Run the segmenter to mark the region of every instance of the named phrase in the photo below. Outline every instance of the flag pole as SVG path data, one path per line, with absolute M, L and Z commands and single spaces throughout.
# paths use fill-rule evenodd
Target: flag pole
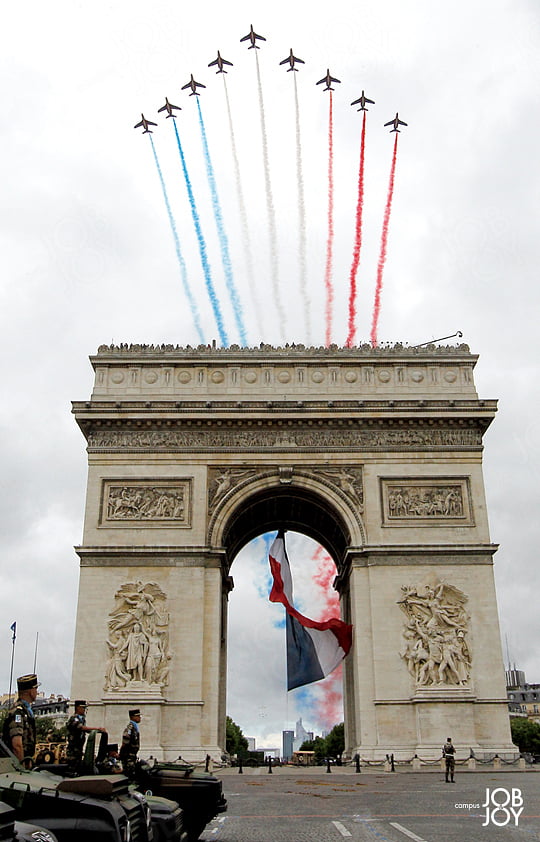
M 38 646 L 38 642 L 39 632 L 36 632 L 36 636 L 35 651 L 34 656 L 33 671 L 34 675 L 36 672 L 37 658 Z
M 10 628 L 12 632 L 12 648 L 11 659 L 10 674 L 9 687 L 8 706 L 11 706 L 11 700 L 12 680 L 13 674 L 14 656 L 16 636 L 16 620 Z

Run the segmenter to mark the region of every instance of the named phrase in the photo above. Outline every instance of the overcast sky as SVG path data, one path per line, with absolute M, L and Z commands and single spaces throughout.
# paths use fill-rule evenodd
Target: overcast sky
M 102 342 L 198 343 L 200 339 L 183 285 L 178 244 L 206 342 L 219 336 L 209 299 L 172 122 L 161 115 L 153 139 L 169 204 L 167 209 L 149 137 L 132 129 L 142 113 L 154 121 L 165 98 L 182 107 L 177 125 L 229 341 L 239 341 L 222 269 L 223 243 L 217 236 L 195 98 L 180 90 L 192 74 L 205 85 L 200 104 L 235 283 L 249 342 L 325 341 L 324 280 L 326 251 L 329 94 L 315 84 L 328 70 L 341 80 L 332 97 L 335 206 L 333 342 L 346 339 L 348 282 L 353 247 L 362 115 L 349 105 L 363 90 L 375 102 L 367 116 L 363 245 L 358 282 L 358 341 L 369 341 L 376 271 L 394 139 L 382 125 L 397 112 L 408 124 L 399 139 L 379 328 L 380 341 L 419 343 L 461 331 L 472 352 L 480 355 L 475 375 L 479 397 L 500 399 L 499 414 L 485 437 L 485 477 L 493 541 L 501 544 L 494 564 L 502 631 L 508 638 L 510 657 L 532 682 L 540 682 L 539 569 L 537 561 L 539 440 L 538 269 L 540 14 L 537 2 L 396 0 L 317 7 L 303 2 L 182 4 L 177 2 L 30 0 L 3 8 L 0 60 L 2 366 L 2 543 L 0 607 L 2 689 L 7 689 L 11 651 L 10 624 L 18 620 L 15 675 L 32 669 L 36 632 L 39 636 L 38 668 L 46 691 L 69 693 L 78 568 L 73 546 L 81 542 L 86 474 L 85 443 L 70 414 L 70 401 L 88 399 L 94 378 L 88 358 Z M 244 709 L 231 711 L 245 732 L 272 739 L 305 708 L 315 717 L 314 696 L 286 703 L 282 686 L 261 694 L 255 679 L 242 693 Z M 261 586 L 262 539 L 248 558 L 232 565 L 237 588 L 231 599 L 231 644 L 239 666 L 253 664 L 253 654 L 243 655 L 238 617 L 245 612 L 250 590 Z M 294 76 L 297 84 L 305 200 L 309 307 L 301 295 Z M 251 25 L 267 39 L 258 54 L 266 133 L 263 145 L 255 53 L 239 42 Z M 239 208 L 226 91 L 248 222 L 249 250 Z M 218 51 L 233 63 L 225 84 L 208 66 Z M 291 49 L 306 62 L 297 75 L 278 65 Z M 269 606 L 260 647 L 275 633 L 276 606 Z M 179 236 L 176 244 L 171 233 L 171 215 Z M 280 319 L 275 286 L 284 303 Z M 231 705 L 240 691 L 231 686 Z

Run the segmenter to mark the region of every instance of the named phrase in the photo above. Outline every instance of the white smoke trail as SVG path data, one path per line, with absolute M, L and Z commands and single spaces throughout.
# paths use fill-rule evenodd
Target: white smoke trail
M 234 167 L 235 181 L 243 239 L 244 256 L 247 270 L 248 285 L 251 293 L 256 323 L 255 327 L 258 340 L 263 341 L 263 321 L 258 298 L 256 294 L 254 263 L 247 214 L 242 185 L 239 162 L 229 99 L 225 75 L 223 74 L 224 89 L 226 102 Z
M 266 198 L 270 244 L 270 264 L 272 288 L 279 319 L 280 331 L 282 341 L 286 333 L 286 314 L 281 299 L 279 277 L 279 269 L 275 212 L 270 175 L 267 137 L 262 89 L 258 56 L 256 52 L 256 64 L 260 113 L 263 153 L 263 158 L 266 192 Z
M 309 301 L 307 290 L 307 251 L 305 198 L 302 163 L 302 154 L 299 106 L 296 76 L 293 72 L 294 84 L 296 127 L 296 155 L 299 225 L 299 257 L 300 279 L 300 290 L 304 306 L 304 313 L 307 345 L 311 345 L 311 323 Z

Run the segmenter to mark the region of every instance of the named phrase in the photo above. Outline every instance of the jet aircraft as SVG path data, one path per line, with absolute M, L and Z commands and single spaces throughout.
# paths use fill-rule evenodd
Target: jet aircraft
M 396 112 L 395 118 L 383 125 L 385 126 L 394 125 L 390 132 L 400 132 L 399 125 L 407 126 L 408 124 L 398 118 L 398 112 Z
M 374 101 L 366 97 L 363 89 L 362 91 L 361 97 L 351 103 L 351 105 L 360 104 L 362 107 L 356 110 L 360 111 L 362 110 L 367 112 L 366 103 L 375 104 Z
M 245 36 L 240 39 L 240 42 L 243 42 L 249 39 L 251 43 L 248 49 L 256 48 L 257 49 L 261 49 L 256 43 L 256 39 L 266 41 L 266 38 L 255 33 L 251 24 L 250 26 L 250 32 Z
M 174 105 L 170 103 L 167 97 L 165 99 L 165 105 L 158 109 L 158 113 L 165 111 L 167 111 L 167 118 L 172 117 L 177 116 L 173 114 L 173 109 L 181 110 L 181 107 Z
M 294 56 L 292 48 L 291 47 L 289 56 L 279 63 L 282 65 L 289 63 L 290 67 L 287 68 L 287 73 L 293 70 L 296 71 L 299 69 L 294 66 L 296 62 L 304 64 L 305 62 L 301 59 Z
M 146 119 L 141 112 L 141 121 L 134 126 L 134 128 L 144 127 L 143 133 L 153 133 L 149 126 L 156 126 L 158 124 Z
M 233 63 L 221 57 L 219 49 L 218 51 L 216 59 L 208 64 L 208 67 L 217 66 L 218 68 L 217 73 L 228 73 L 224 68 L 224 64 L 225 65 L 233 66 Z
M 331 82 L 337 83 L 341 83 L 340 80 L 330 75 L 329 69 L 327 69 L 326 75 L 320 80 L 316 83 L 318 85 L 323 83 L 327 84 L 323 91 L 331 90 L 332 91 L 335 89 L 331 87 Z
M 190 96 L 195 95 L 199 96 L 199 92 L 195 89 L 199 87 L 203 88 L 207 87 L 204 84 L 196 82 L 194 78 L 192 73 L 190 80 L 186 85 L 182 86 L 182 90 L 186 89 L 191 88 Z

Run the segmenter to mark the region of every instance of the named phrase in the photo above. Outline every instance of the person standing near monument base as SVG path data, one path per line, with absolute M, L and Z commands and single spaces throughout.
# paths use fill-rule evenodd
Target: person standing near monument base
M 122 745 L 120 751 L 120 759 L 122 762 L 122 768 L 125 775 L 131 778 L 135 777 L 137 761 L 137 757 L 140 745 L 140 739 L 139 726 L 141 719 L 141 714 L 139 709 L 133 709 L 129 711 L 130 721 L 123 732 L 122 741 Z
M 450 737 L 448 737 L 446 742 L 442 748 L 442 753 L 445 760 L 445 781 L 454 783 L 455 755 L 455 748 Z M 449 774 L 450 776 L 450 782 L 449 779 Z
M 9 710 L 3 725 L 2 738 L 21 763 L 29 766 L 34 755 L 36 742 L 36 727 L 34 713 L 31 706 L 37 697 L 39 684 L 36 674 L 29 674 L 17 678 L 18 698 L 14 706 Z
M 67 762 L 71 774 L 77 774 L 80 770 L 82 762 L 84 745 L 87 733 L 93 730 L 103 733 L 105 728 L 91 728 L 86 725 L 86 713 L 87 705 L 86 700 L 79 700 L 74 701 L 74 713 L 69 719 L 66 726 L 68 735 L 68 741 L 66 753 Z

